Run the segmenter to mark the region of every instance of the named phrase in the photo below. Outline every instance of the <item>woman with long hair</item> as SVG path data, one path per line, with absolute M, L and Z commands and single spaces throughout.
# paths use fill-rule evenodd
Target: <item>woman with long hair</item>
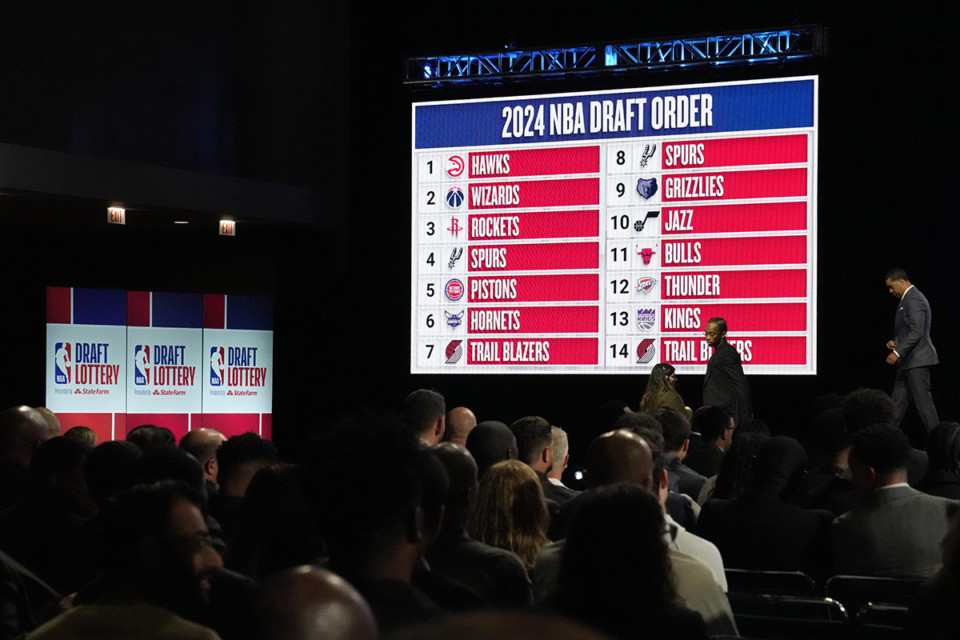
M 481 480 L 476 504 L 468 522 L 467 531 L 470 536 L 484 543 L 511 551 L 518 555 L 529 571 L 533 567 L 538 551 L 549 542 L 546 532 L 549 525 L 549 516 L 542 488 L 534 471 L 526 464 L 516 460 L 507 460 L 496 464 L 489 468 Z
M 658 363 L 653 367 L 644 393 L 640 403 L 640 410 L 650 415 L 656 414 L 660 409 L 667 408 L 671 409 L 690 419 L 692 415 L 692 410 L 684 404 L 682 397 L 676 390 L 677 379 L 674 366 L 668 363 Z

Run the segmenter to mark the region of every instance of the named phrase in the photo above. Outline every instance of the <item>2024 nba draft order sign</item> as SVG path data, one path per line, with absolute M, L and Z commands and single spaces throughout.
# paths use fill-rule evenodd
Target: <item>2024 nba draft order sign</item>
M 669 362 L 685 373 L 702 373 L 711 354 L 702 332 L 710 317 L 724 317 L 747 372 L 766 374 L 812 374 L 816 372 L 816 237 L 817 77 L 791 78 L 583 93 L 413 104 L 412 204 L 411 367 L 412 373 L 643 373 L 659 362 Z

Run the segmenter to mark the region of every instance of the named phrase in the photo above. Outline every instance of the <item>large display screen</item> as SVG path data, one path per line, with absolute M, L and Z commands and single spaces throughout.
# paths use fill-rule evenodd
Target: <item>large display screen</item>
M 123 439 L 130 430 L 145 423 L 169 429 L 179 438 L 189 430 L 204 427 L 214 428 L 228 436 L 251 431 L 269 439 L 272 431 L 273 345 L 273 305 L 270 299 L 248 296 L 51 287 L 47 288 L 46 406 L 57 414 L 64 429 L 83 424 L 95 430 L 100 440 Z
M 774 79 L 598 92 L 412 104 L 412 196 L 411 373 L 645 373 L 657 362 L 670 362 L 682 373 L 702 373 L 712 352 L 702 335 L 708 319 L 723 316 L 748 374 L 816 374 L 817 76 Z

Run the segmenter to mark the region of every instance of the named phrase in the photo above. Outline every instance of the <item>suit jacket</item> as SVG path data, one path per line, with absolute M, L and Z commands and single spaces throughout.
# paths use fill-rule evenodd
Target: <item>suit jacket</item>
M 951 516 L 959 503 L 952 500 L 924 494 L 908 486 L 897 486 L 874 491 L 864 499 L 863 505 L 837 518 L 832 527 L 835 567 L 838 573 L 892 577 L 922 578 L 931 576 L 941 562 L 940 543 L 948 528 Z
M 744 374 L 739 353 L 724 339 L 715 350 L 708 363 L 704 379 L 703 394 L 703 406 L 721 406 L 727 408 L 733 415 L 737 426 L 753 418 L 750 390 Z
M 927 298 L 913 285 L 901 297 L 895 318 L 895 335 L 896 351 L 900 357 L 899 364 L 904 369 L 936 365 L 939 361 L 936 350 L 930 338 L 932 315 Z

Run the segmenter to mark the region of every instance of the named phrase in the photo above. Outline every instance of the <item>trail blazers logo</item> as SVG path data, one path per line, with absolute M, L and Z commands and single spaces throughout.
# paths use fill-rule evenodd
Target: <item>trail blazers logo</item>
M 643 339 L 638 346 L 637 351 L 638 360 L 637 363 L 644 364 L 651 362 L 656 354 L 655 341 L 654 339 Z
M 451 364 L 457 363 L 461 358 L 463 353 L 462 340 L 453 340 L 446 346 L 445 353 L 447 358 L 446 363 Z

